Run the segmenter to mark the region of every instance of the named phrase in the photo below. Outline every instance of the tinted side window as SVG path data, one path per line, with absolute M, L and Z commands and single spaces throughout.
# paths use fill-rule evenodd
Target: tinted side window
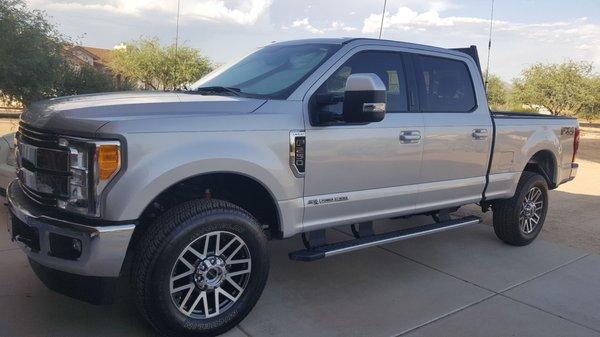
M 366 51 L 355 54 L 347 61 L 318 89 L 317 94 L 328 93 L 336 93 L 343 94 L 348 76 L 355 73 L 374 73 L 379 76 L 386 86 L 387 90 L 387 113 L 407 111 L 407 89 L 401 53 Z M 329 109 L 341 113 L 342 102 Z
M 432 57 L 420 55 L 416 57 L 416 76 L 419 88 L 419 93 L 421 110 L 425 112 L 468 112 L 475 108 L 476 104 L 473 83 L 467 65 L 463 62 L 455 60 L 436 57 Z

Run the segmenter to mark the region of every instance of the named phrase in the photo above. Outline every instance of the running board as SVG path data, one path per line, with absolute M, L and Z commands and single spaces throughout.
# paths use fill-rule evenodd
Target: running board
M 375 246 L 427 235 L 462 227 L 469 225 L 480 223 L 481 219 L 475 216 L 468 216 L 468 217 L 430 224 L 407 229 L 399 230 L 350 240 L 297 251 L 289 253 L 289 259 L 299 261 L 313 261 L 324 258 L 353 251 Z

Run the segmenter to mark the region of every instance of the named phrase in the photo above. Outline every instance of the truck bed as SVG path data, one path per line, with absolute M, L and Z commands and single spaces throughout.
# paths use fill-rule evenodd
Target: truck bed
M 491 111 L 491 116 L 494 118 L 517 118 L 522 119 L 520 118 L 535 119 L 577 119 L 574 117 L 564 116 L 560 116 L 548 115 L 536 113 L 520 112 L 498 111 Z

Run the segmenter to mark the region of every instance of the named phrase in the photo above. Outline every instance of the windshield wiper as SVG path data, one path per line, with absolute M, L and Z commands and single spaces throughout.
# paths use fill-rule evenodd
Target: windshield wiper
M 241 89 L 232 87 L 214 86 L 209 86 L 205 87 L 200 87 L 195 90 L 196 92 L 203 93 L 228 93 L 232 94 L 236 96 L 241 96 Z

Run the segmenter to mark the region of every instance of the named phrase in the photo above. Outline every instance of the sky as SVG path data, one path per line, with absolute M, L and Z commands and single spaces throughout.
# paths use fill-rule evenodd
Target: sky
M 216 63 L 224 63 L 272 42 L 306 38 L 333 37 L 378 37 L 384 0 L 180 0 L 179 43 L 199 49 Z M 495 0 L 493 38 L 490 62 L 490 72 L 498 75 L 507 82 L 519 75 L 524 68 L 539 62 L 562 62 L 569 59 L 596 63 L 596 70 L 600 69 L 600 0 Z M 174 43 L 176 34 L 177 0 L 25 0 L 31 8 L 44 10 L 62 33 L 87 46 L 107 48 L 143 37 L 157 37 L 165 44 Z M 491 0 L 388 0 L 384 19 L 383 38 L 446 47 L 464 47 L 475 44 L 478 48 L 482 62 L 486 64 Z

